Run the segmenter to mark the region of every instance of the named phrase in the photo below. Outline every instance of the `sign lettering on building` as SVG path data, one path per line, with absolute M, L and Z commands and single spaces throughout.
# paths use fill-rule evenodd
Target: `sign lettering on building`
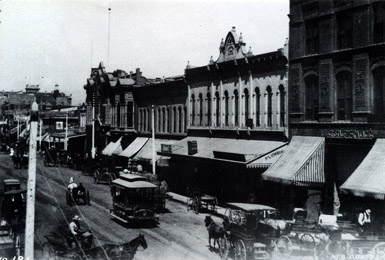
M 271 153 L 264 157 L 266 159 L 264 160 L 268 160 L 276 156 L 280 155 L 285 151 L 283 150 L 278 150 L 276 151 Z
M 374 133 L 372 129 L 366 130 L 359 130 L 349 129 L 345 129 L 343 130 L 328 130 L 326 136 L 328 138 L 334 138 L 353 139 L 373 139 L 374 137 Z

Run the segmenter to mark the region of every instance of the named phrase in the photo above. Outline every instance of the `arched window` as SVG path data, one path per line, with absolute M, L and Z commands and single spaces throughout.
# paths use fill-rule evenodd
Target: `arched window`
M 217 92 L 215 93 L 216 103 L 216 126 L 218 127 L 220 124 L 220 99 L 219 92 Z
M 375 114 L 384 114 L 385 112 L 384 96 L 385 90 L 385 67 L 378 67 L 380 68 L 376 68 L 373 72 L 373 78 L 374 88 L 373 92 L 374 100 L 373 105 L 374 103 L 373 109 Z
M 305 118 L 307 120 L 318 120 L 319 104 L 319 92 L 318 81 L 318 77 L 314 75 L 311 75 L 306 77 L 304 81 L 305 83 L 305 101 L 306 105 Z
M 234 108 L 235 122 L 235 126 L 239 126 L 239 95 L 237 90 L 235 90 L 234 93 Z
M 173 121 L 174 125 L 173 128 L 173 132 L 176 133 L 177 131 L 177 114 L 176 107 L 173 107 Z
M 351 120 L 352 118 L 352 77 L 350 72 L 344 71 L 342 72 L 341 72 L 336 75 L 337 87 L 337 120 Z
M 266 89 L 267 93 L 267 125 L 268 127 L 272 127 L 272 97 L 273 95 L 272 90 L 270 86 L 269 85 Z
M 182 119 L 183 121 L 182 114 L 182 109 L 179 105 L 178 110 L 178 116 L 179 114 L 178 121 L 179 126 L 178 128 L 178 132 L 181 133 L 182 133 Z
M 203 124 L 203 96 L 200 92 L 199 97 L 199 126 L 202 126 Z
M 229 126 L 229 96 L 227 91 L 224 92 L 225 103 L 224 107 L 225 113 L 225 126 Z
M 133 102 L 128 102 L 127 105 L 127 126 L 129 127 L 133 127 Z
M 259 87 L 255 88 L 255 93 L 256 101 L 255 106 L 256 104 L 256 118 L 255 123 L 256 121 L 256 126 L 260 126 L 260 97 L 261 97 L 259 88 L 257 88 Z
M 194 126 L 195 124 L 195 98 L 194 93 L 191 97 L 191 125 Z
M 211 97 L 210 93 L 207 93 L 207 120 L 208 126 L 211 126 Z
M 283 127 L 285 126 L 285 90 L 283 85 L 281 85 L 279 86 L 280 98 L 280 126 Z
M 244 110 L 245 120 L 245 124 L 247 124 L 247 120 L 249 119 L 249 93 L 248 89 L 244 89 L 244 107 L 245 105 Z

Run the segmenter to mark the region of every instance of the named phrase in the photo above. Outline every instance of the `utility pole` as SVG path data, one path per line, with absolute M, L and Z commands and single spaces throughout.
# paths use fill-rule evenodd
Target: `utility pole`
M 152 148 L 153 146 L 152 153 L 152 169 L 154 176 L 156 173 L 156 162 L 155 139 L 155 126 L 154 109 L 154 105 L 152 105 Z
M 42 131 L 43 123 L 42 119 L 40 119 L 39 136 L 40 136 L 39 141 L 39 152 L 41 152 L 42 137 Z
M 95 147 L 95 93 L 93 93 L 92 111 L 92 143 L 91 154 L 91 158 L 94 159 L 95 157 L 96 150 Z
M 25 238 L 25 254 L 26 258 L 30 259 L 34 259 L 34 231 L 35 209 L 35 197 L 36 175 L 36 148 L 37 140 L 38 114 L 38 106 L 35 101 L 32 105 L 31 118 L 30 122 L 31 126 L 30 128 L 29 151 L 28 178 L 27 189 L 27 208 L 26 215 Z
M 64 150 L 67 151 L 68 145 L 68 113 L 67 111 L 66 118 L 66 122 L 65 137 Z

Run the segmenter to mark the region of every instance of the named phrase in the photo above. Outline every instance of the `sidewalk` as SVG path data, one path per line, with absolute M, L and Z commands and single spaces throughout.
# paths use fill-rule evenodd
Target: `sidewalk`
M 182 203 L 186 205 L 189 198 L 190 197 L 185 196 L 175 193 L 171 192 L 167 192 L 167 195 L 169 199 L 176 201 L 180 203 Z M 216 207 L 216 212 L 213 212 L 212 214 L 220 218 L 224 218 L 223 217 L 225 213 L 225 208 L 224 208 L 217 206 Z

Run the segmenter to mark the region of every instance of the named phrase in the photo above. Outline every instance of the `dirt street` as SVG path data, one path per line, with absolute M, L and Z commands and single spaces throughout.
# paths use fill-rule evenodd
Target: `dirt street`
M 112 201 L 108 184 L 94 184 L 92 176 L 84 176 L 80 171 L 76 171 L 63 167 L 45 167 L 42 160 L 38 160 L 37 168 L 35 235 L 35 259 L 41 257 L 42 245 L 47 241 L 44 236 L 49 234 L 60 226 L 67 226 L 71 218 L 76 214 L 81 216 L 84 220 L 82 224 L 84 228 L 93 230 L 95 246 L 110 243 L 122 243 L 127 242 L 134 238 L 140 233 L 144 234 L 148 247 L 145 251 L 140 247 L 135 256 L 135 259 L 220 259 L 218 252 L 209 249 L 207 231 L 204 225 L 204 214 L 196 214 L 187 210 L 185 205 L 170 200 L 166 201 L 167 212 L 160 214 L 160 220 L 158 226 L 138 227 L 127 227 L 111 218 L 109 211 L 112 205 Z M 74 177 L 76 183 L 82 182 L 86 189 L 90 189 L 91 206 L 83 205 L 71 207 L 66 204 L 66 195 L 67 185 L 70 177 Z M 28 169 L 14 170 L 9 155 L 0 155 L 0 179 L 14 177 L 20 179 L 22 187 L 26 187 Z

